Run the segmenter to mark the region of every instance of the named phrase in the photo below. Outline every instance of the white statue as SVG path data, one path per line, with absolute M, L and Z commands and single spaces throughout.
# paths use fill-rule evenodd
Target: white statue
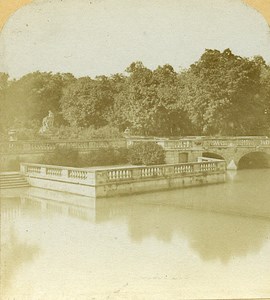
M 39 131 L 40 134 L 43 134 L 51 130 L 53 126 L 54 120 L 54 115 L 50 110 L 48 116 L 44 117 L 46 118 L 43 118 L 42 122 L 42 126 Z
M 124 132 L 124 136 L 128 136 L 126 137 L 130 136 L 130 132 L 131 132 L 129 128 L 130 127 L 127 127 Z

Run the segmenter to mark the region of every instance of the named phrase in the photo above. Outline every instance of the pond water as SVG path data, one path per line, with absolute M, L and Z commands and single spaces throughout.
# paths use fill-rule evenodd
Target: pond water
M 1 299 L 30 300 L 135 299 L 201 299 L 270 297 L 270 169 L 244 170 L 228 173 L 226 183 L 185 189 L 96 200 L 74 195 L 32 188 L 1 191 Z

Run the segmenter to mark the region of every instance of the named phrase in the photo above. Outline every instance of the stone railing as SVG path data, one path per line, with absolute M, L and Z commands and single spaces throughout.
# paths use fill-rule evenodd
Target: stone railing
M 204 139 L 202 143 L 203 147 L 252 147 L 256 147 L 265 146 L 270 147 L 270 139 L 266 137 L 237 137 L 231 138 L 227 137 L 229 138 Z
M 226 169 L 225 161 L 208 158 L 201 158 L 201 161 L 193 163 L 167 164 L 163 165 L 124 167 L 114 167 L 106 169 L 94 169 L 76 168 L 56 166 L 35 164 L 23 163 L 21 165 L 20 173 L 30 177 L 43 178 L 68 182 L 73 183 L 78 183 L 88 185 L 100 185 L 114 182 L 135 181 L 140 181 L 157 178 L 161 178 L 185 176 L 200 174 L 211 174 L 216 172 L 220 173 L 224 173 Z
M 31 177 L 36 177 L 45 179 L 49 179 L 67 182 L 74 183 L 89 185 L 95 185 L 96 180 L 95 179 L 95 172 L 91 170 L 82 168 L 77 168 L 67 167 L 48 165 L 35 164 L 25 163 L 21 163 L 20 170 L 21 174 Z
M 171 149 L 172 150 L 201 150 L 211 148 L 217 148 L 240 147 L 270 147 L 270 139 L 266 137 L 223 137 L 219 138 L 199 137 L 186 138 L 176 139 L 154 138 L 140 138 L 132 137 L 127 139 L 127 145 L 129 146 L 135 143 L 141 142 L 145 142 L 149 141 L 154 142 L 158 144 L 167 150 Z
M 76 149 L 80 151 L 95 150 L 103 148 L 125 148 L 127 147 L 125 139 L 121 139 L 117 140 L 77 140 L 63 141 L 59 140 L 49 141 L 29 141 L 21 142 L 23 141 L 9 142 L 4 142 L 0 143 L 0 154 L 21 153 L 39 153 L 50 152 L 54 151 L 57 147 L 68 148 Z
M 200 150 L 212 148 L 246 147 L 270 147 L 270 139 L 266 137 L 226 137 L 218 138 L 198 137 L 175 139 L 159 138 L 130 137 L 126 139 L 110 140 L 90 140 L 50 141 L 33 141 L 23 142 L 19 141 L 15 142 L 4 142 L 0 143 L 0 154 L 19 154 L 52 152 L 58 147 L 69 148 L 76 149 L 80 151 L 97 150 L 103 148 L 125 148 L 139 142 L 144 142 L 151 141 L 156 143 L 163 147 L 166 150 Z
M 146 192 L 150 191 L 196 185 L 225 182 L 225 178 L 226 166 L 225 161 L 206 158 L 202 158 L 201 161 L 193 163 L 170 164 L 162 165 L 121 167 L 99 168 L 86 169 L 23 163 L 21 165 L 21 174 L 25 176 L 30 185 L 35 187 L 93 197 L 103 197 L 141 192 Z
M 96 170 L 97 178 L 97 184 L 105 184 L 110 182 L 133 181 L 139 181 L 157 178 L 177 177 L 194 175 L 198 174 L 202 174 L 225 173 L 226 167 L 225 161 L 221 160 L 206 158 L 202 158 L 205 160 L 198 162 L 190 163 L 170 164 L 162 165 L 144 166 L 124 168 L 117 168 L 106 170 Z

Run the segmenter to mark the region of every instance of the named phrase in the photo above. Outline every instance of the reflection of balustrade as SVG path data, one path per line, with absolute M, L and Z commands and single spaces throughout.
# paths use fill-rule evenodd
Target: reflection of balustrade
M 21 205 L 33 208 L 40 210 L 47 211 L 60 214 L 67 215 L 81 219 L 86 220 L 92 220 L 95 215 L 94 210 L 88 207 L 81 204 L 81 202 L 70 203 L 63 201 L 61 201 L 57 198 L 43 198 L 43 196 L 34 196 L 30 194 L 26 196 L 21 197 Z M 15 218 L 15 212 L 18 217 L 21 212 L 21 208 L 12 209 L 12 214 Z M 8 217 L 10 217 L 10 213 L 9 213 Z M 1 212 L 1 218 L 2 216 L 2 211 Z

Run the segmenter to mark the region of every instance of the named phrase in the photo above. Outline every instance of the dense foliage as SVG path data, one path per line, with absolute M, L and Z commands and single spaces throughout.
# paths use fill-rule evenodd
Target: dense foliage
M 128 150 L 128 159 L 129 163 L 136 165 L 147 165 L 164 164 L 165 162 L 165 151 L 161 146 L 154 142 L 140 142 L 133 144 Z
M 80 162 L 78 150 L 75 149 L 62 147 L 58 147 L 52 152 L 54 153 L 48 153 L 44 155 L 42 163 L 49 165 L 67 166 L 74 167 L 79 167 L 79 160 Z
M 147 68 L 140 62 L 134 62 L 126 70 L 125 74 L 116 74 L 109 77 L 100 76 L 93 79 L 89 77 L 76 78 L 71 74 L 57 74 L 37 72 L 28 74 L 17 80 L 11 80 L 7 74 L 0 73 L 0 135 L 4 137 L 10 128 L 16 128 L 19 132 L 19 139 L 33 139 L 40 138 L 37 133 L 43 119 L 51 109 L 55 116 L 55 127 L 54 134 L 56 138 L 69 138 L 112 137 L 119 136 L 128 126 L 134 135 L 176 136 L 183 135 L 270 135 L 270 68 L 261 57 L 245 58 L 234 55 L 230 50 L 221 51 L 215 50 L 206 50 L 199 60 L 188 69 L 177 72 L 169 65 L 160 66 L 153 71 Z
M 103 148 L 98 150 L 94 150 L 84 154 L 77 152 L 79 150 L 62 147 L 54 149 L 53 153 L 49 153 L 45 154 L 41 162 L 42 163 L 50 165 L 66 166 L 79 167 L 103 166 L 114 165 L 119 165 L 127 163 L 127 149 L 123 148 L 119 149 L 107 148 Z

